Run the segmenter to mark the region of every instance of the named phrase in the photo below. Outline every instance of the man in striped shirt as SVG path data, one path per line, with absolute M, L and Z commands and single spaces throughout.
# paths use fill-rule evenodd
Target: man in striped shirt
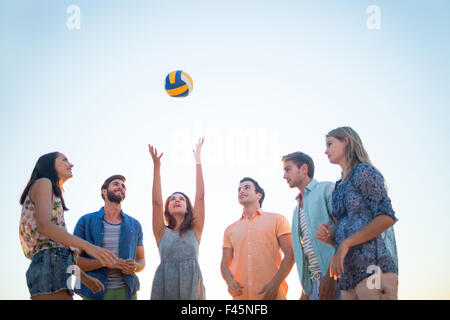
M 328 223 L 334 231 L 335 223 L 332 214 L 331 198 L 334 185 L 332 182 L 317 182 L 314 178 L 314 164 L 312 158 L 301 152 L 296 152 L 287 155 L 282 158 L 284 169 L 284 176 L 290 188 L 298 188 L 300 192 L 296 198 L 298 204 L 294 211 L 292 225 L 292 239 L 295 258 L 300 279 L 302 286 L 302 294 L 301 299 L 319 300 L 320 299 L 338 299 L 339 295 L 336 291 L 336 280 L 330 277 L 329 269 L 330 263 L 330 259 L 334 254 L 335 248 L 316 239 L 314 235 L 318 226 L 323 223 Z
M 145 263 L 142 228 L 138 221 L 122 211 L 121 204 L 126 194 L 125 178 L 121 175 L 115 175 L 105 180 L 101 188 L 101 195 L 106 204 L 99 211 L 85 215 L 77 223 L 74 234 L 93 244 L 106 248 L 115 254 L 119 258 L 115 265 L 103 265 L 85 252 L 78 259 L 77 264 L 81 269 L 102 282 L 106 290 L 95 294 L 84 285 L 76 291 L 86 300 L 136 300 L 140 284 L 136 274 L 144 269 Z

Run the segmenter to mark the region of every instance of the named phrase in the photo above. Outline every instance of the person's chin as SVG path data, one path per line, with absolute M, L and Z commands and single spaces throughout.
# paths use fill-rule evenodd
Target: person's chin
M 186 212 L 183 210 L 175 210 L 173 211 L 169 214 L 174 215 L 181 215 L 179 216 L 185 215 Z
M 62 179 L 63 183 L 64 182 L 72 178 L 74 176 L 72 174 L 69 174 L 65 175 Z
M 295 188 L 296 186 L 294 182 L 290 181 L 286 183 L 289 185 L 288 186 L 290 187 L 288 188 Z

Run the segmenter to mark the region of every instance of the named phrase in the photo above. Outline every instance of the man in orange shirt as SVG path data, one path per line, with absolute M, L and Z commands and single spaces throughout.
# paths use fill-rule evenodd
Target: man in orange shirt
M 223 253 L 221 265 L 221 273 L 228 286 L 228 290 L 234 300 L 253 300 L 264 299 L 271 300 L 275 299 L 279 300 L 286 299 L 288 287 L 285 279 L 293 267 L 294 259 L 291 237 L 291 230 L 288 220 L 280 214 L 265 212 L 260 209 L 265 195 L 264 191 L 254 179 L 245 178 L 240 181 L 238 192 L 238 199 L 243 208 L 242 217 L 226 228 L 224 235 Z M 281 250 L 285 256 L 282 260 Z

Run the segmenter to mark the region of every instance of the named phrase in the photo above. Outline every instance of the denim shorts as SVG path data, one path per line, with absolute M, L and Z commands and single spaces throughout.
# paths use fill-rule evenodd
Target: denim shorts
M 73 291 L 70 287 L 71 283 L 67 280 L 72 276 L 71 268 L 68 268 L 73 265 L 72 254 L 69 250 L 62 248 L 54 248 L 41 251 L 34 255 L 31 263 L 26 273 L 27 284 L 31 297 L 38 295 L 55 293 L 66 289 L 70 295 L 73 295 Z

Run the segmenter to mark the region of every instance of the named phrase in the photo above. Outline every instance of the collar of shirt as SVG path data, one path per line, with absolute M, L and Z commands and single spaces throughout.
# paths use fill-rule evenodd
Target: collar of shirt
M 104 207 L 101 207 L 101 209 L 99 211 L 100 214 L 102 219 L 104 219 L 105 216 Z M 122 211 L 121 209 L 120 214 L 122 217 L 122 218 L 126 217 L 124 215 L 123 209 Z
M 313 179 L 312 179 L 310 183 L 305 187 L 305 194 L 312 191 L 316 186 L 318 184 L 317 180 Z M 304 197 L 300 192 L 295 198 L 298 203 L 301 203 Z
M 306 192 L 311 192 L 317 185 L 318 184 L 317 180 L 313 179 L 312 179 L 310 183 L 305 187 L 305 192 L 308 191 Z
M 241 221 L 242 219 L 246 219 L 250 220 L 254 219 L 257 215 L 259 215 L 263 214 L 263 211 L 261 209 L 262 208 L 257 209 L 250 219 L 248 219 L 247 215 L 245 215 L 244 211 L 242 214 Z

